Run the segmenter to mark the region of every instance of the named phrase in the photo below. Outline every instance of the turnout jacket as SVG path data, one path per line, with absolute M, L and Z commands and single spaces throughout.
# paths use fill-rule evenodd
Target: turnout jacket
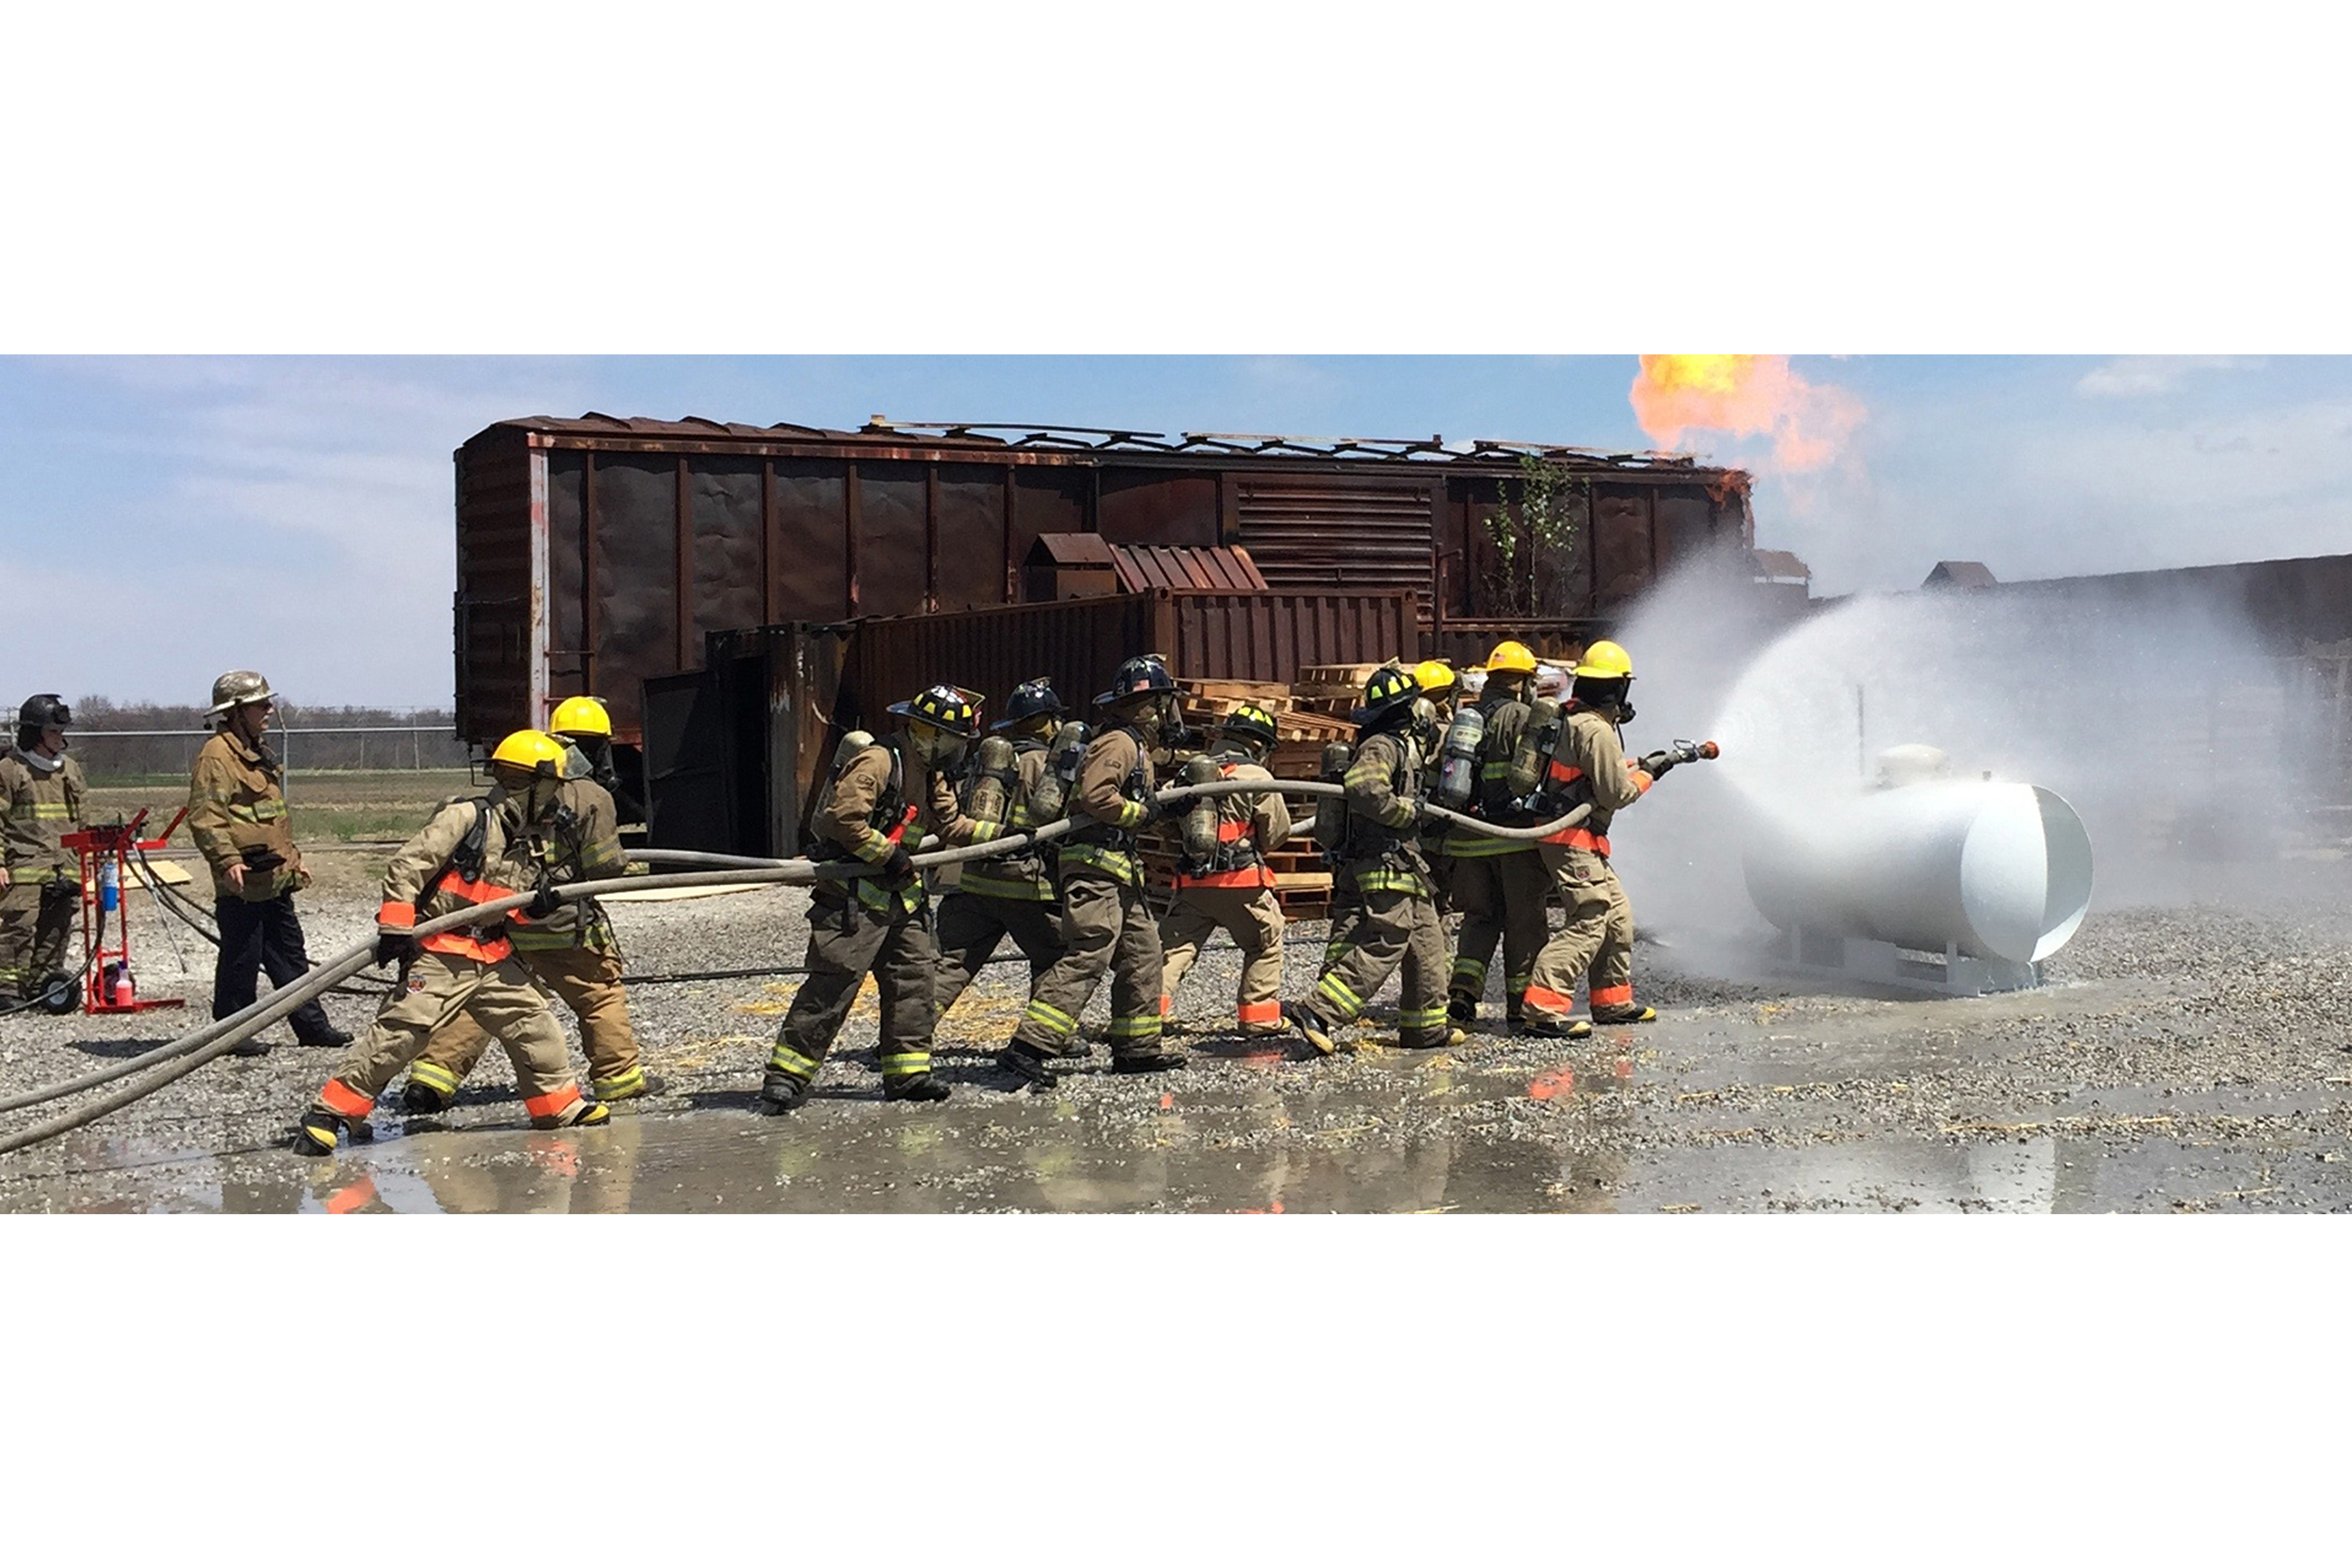
M 1494 700 L 1478 704 L 1486 717 L 1486 728 L 1476 757 L 1476 777 L 1470 809 L 1474 815 L 1499 826 L 1522 826 L 1542 820 L 1515 807 L 1507 783 L 1510 764 L 1531 713 L 1528 703 L 1497 694 Z M 1497 838 L 1456 826 L 1450 829 L 1444 842 L 1444 854 L 1454 858 L 1477 858 L 1533 850 L 1533 844 Z
M 974 842 L 976 822 L 962 813 L 948 777 L 901 749 L 901 736 L 883 739 L 856 755 L 841 768 L 812 823 L 818 835 L 836 848 L 829 859 L 854 858 L 878 868 L 901 843 L 911 853 L 928 832 L 950 846 Z M 834 899 L 853 898 L 870 911 L 887 919 L 916 912 L 925 906 L 928 895 L 919 875 L 906 887 L 892 889 L 877 877 L 856 877 L 845 891 L 829 893 L 822 882 L 817 896 Z
M 1056 895 L 1041 854 L 1034 849 L 1026 855 L 979 860 L 961 868 L 959 887 L 965 892 L 1023 901 L 1052 902 Z M 975 820 L 971 841 L 978 842 L 1041 826 L 1031 814 L 1029 801 L 1045 768 L 1046 745 L 1037 740 L 1024 739 L 1015 742 L 1015 775 L 1010 793 L 1009 816 L 1003 822 Z
M 1549 787 L 1571 805 L 1590 801 L 1594 807 L 1584 824 L 1549 837 L 1542 842 L 1591 851 L 1606 858 L 1611 851 L 1606 835 L 1615 812 L 1637 801 L 1654 783 L 1650 774 L 1626 763 L 1615 725 L 1598 711 L 1580 708 L 1569 713 L 1547 772 Z
M 530 851 L 544 879 L 553 884 L 607 879 L 623 875 L 628 860 L 618 838 L 618 811 L 612 794 L 591 777 L 568 773 L 556 795 L 556 808 L 551 821 L 530 836 Z M 595 900 L 567 901 L 543 919 L 513 916 L 512 944 L 527 952 L 581 946 L 603 949 L 614 945 L 609 922 Z
M 1345 806 L 1350 816 L 1346 860 L 1339 878 L 1363 891 L 1393 890 L 1425 899 L 1433 895 L 1417 831 L 1419 816 L 1419 758 L 1411 740 L 1395 731 L 1382 731 L 1361 740 L 1344 776 Z
M 1265 852 L 1280 846 L 1291 834 L 1291 818 L 1281 795 L 1270 790 L 1263 795 L 1243 794 L 1216 797 L 1221 847 L 1228 847 L 1236 864 L 1231 869 L 1188 870 L 1180 860 L 1171 882 L 1175 888 L 1220 886 L 1276 887 L 1275 876 L 1263 858 Z M 1223 779 L 1274 781 L 1270 772 L 1237 753 L 1214 753 Z
M 82 805 L 86 788 L 83 772 L 72 756 L 62 756 L 54 769 L 44 771 L 13 745 L 0 758 L 0 851 L 13 884 L 46 883 L 61 876 L 78 880 L 79 858 L 60 843 L 65 832 L 83 826 Z
M 1128 885 L 1141 885 L 1141 868 L 1135 853 L 1134 834 L 1149 815 L 1144 802 L 1156 789 L 1154 767 L 1136 731 L 1121 724 L 1108 729 L 1090 741 L 1083 755 L 1067 814 L 1083 826 L 1061 842 L 1058 858 L 1063 870 L 1084 866 Z
M 282 765 L 265 745 L 252 746 L 225 728 L 204 742 L 192 769 L 187 821 L 193 838 L 213 871 L 216 899 L 229 900 L 240 897 L 226 874 L 249 850 L 279 857 L 279 863 L 268 871 L 247 870 L 241 897 L 247 901 L 265 901 L 310 885 L 291 834 L 281 782 Z
M 381 931 L 400 932 L 452 911 L 535 889 L 539 873 L 521 800 L 494 787 L 487 797 L 457 799 L 440 807 L 419 833 L 404 844 L 387 864 L 377 922 Z M 521 914 L 520 910 L 421 939 L 424 951 L 489 963 L 500 963 L 512 952 L 508 928 Z

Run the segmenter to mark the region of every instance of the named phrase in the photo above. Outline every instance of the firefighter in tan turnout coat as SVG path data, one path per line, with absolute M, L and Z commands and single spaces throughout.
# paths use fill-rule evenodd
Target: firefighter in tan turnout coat
M 1629 903 L 1611 865 L 1608 833 L 1614 813 L 1636 802 L 1654 784 L 1651 773 L 1626 763 L 1617 727 L 1630 716 L 1631 659 L 1617 643 L 1592 643 L 1572 673 L 1571 703 L 1547 772 L 1552 799 L 1565 808 L 1589 801 L 1593 808 L 1585 822 L 1545 839 L 1538 848 L 1560 894 L 1567 918 L 1563 929 L 1542 948 L 1525 994 L 1525 1026 L 1533 1032 L 1570 1033 L 1569 1016 L 1577 983 L 1586 981 L 1592 1024 L 1652 1022 L 1656 1012 L 1634 1002 L 1631 962 L 1633 924 Z
M 191 773 L 187 821 L 192 837 L 212 869 L 220 940 L 215 963 L 212 1016 L 224 1019 L 255 1003 L 257 972 L 267 974 L 273 986 L 287 986 L 306 973 L 310 963 L 292 896 L 310 884 L 293 837 L 282 784 L 283 767 L 266 742 L 277 695 L 260 673 L 234 669 L 216 678 L 206 716 L 217 729 L 198 752 Z M 299 1045 L 347 1047 L 351 1035 L 335 1027 L 314 998 L 288 1018 Z M 233 1048 L 238 1056 L 262 1055 L 269 1045 L 255 1037 Z
M 909 855 L 928 829 L 950 846 L 973 842 L 976 824 L 962 815 L 948 776 L 960 752 L 979 732 L 972 700 L 954 687 L 936 686 L 887 710 L 906 721 L 904 733 L 876 742 L 856 732 L 846 740 L 813 817 L 815 831 L 830 847 L 819 862 L 861 862 L 870 874 L 820 881 L 813 891 L 805 977 L 783 1019 L 753 1110 L 769 1116 L 788 1112 L 803 1105 L 867 972 L 876 975 L 881 1009 L 879 1055 L 886 1100 L 942 1101 L 951 1092 L 930 1071 L 939 955 L 927 889 Z
M 1419 837 L 1423 817 L 1420 795 L 1426 738 L 1412 734 L 1418 687 L 1411 671 L 1386 667 L 1372 675 L 1355 715 L 1360 739 L 1345 774 L 1346 839 L 1336 854 L 1335 903 L 1344 902 L 1349 912 L 1336 918 L 1321 975 L 1310 997 L 1290 1009 L 1289 1020 L 1316 1052 L 1328 1056 L 1339 1048 L 1336 1031 L 1356 1019 L 1391 974 L 1404 966 L 1404 989 L 1398 1007 L 1399 1044 L 1408 1048 L 1442 1047 L 1463 1037 L 1447 1021 L 1445 942 Z
M 609 1118 L 609 1110 L 583 1097 L 562 1031 L 512 948 L 507 913 L 416 939 L 414 928 L 436 918 L 529 890 L 538 894 L 524 918 L 545 918 L 560 908 L 533 843 L 552 830 L 566 749 L 542 731 L 522 731 L 506 737 L 491 755 L 489 795 L 449 803 L 394 856 L 387 868 L 378 917 L 378 962 L 402 961 L 398 984 L 353 1051 L 327 1080 L 296 1131 L 293 1147 L 305 1154 L 331 1154 L 346 1133 L 362 1136 L 377 1096 L 423 1051 L 435 1029 L 463 1010 L 510 1053 L 521 1099 L 535 1128 L 595 1124 Z
M 940 901 L 936 932 L 940 957 L 935 999 L 937 1015 L 942 1019 L 1008 935 L 1029 963 L 1032 989 L 1064 952 L 1058 897 L 1042 849 L 973 862 L 961 866 L 958 885 Z M 963 783 L 960 804 L 973 822 L 973 839 L 982 841 L 1042 826 L 1032 808 L 1046 772 L 1048 749 L 1066 709 L 1047 679 L 1039 678 L 1017 686 Z
M 60 841 L 67 831 L 81 826 L 86 782 L 78 762 L 65 754 L 65 728 L 72 722 L 69 708 L 57 693 L 29 697 L 20 710 L 14 745 L 0 756 L 0 1000 L 44 997 L 50 1012 L 70 1012 L 80 995 L 65 973 L 65 961 L 82 894 L 79 857 Z
M 509 933 L 517 956 L 575 1015 L 590 1071 L 590 1090 L 601 1104 L 641 1097 L 660 1088 L 643 1072 L 622 980 L 623 963 L 616 934 L 602 906 L 592 899 L 565 901 L 545 918 L 514 924 Z M 618 878 L 628 861 L 618 839 L 618 811 L 613 795 L 591 776 L 592 763 L 580 742 L 611 735 L 610 715 L 594 697 L 576 696 L 559 703 L 551 720 L 551 733 L 565 745 L 564 769 L 551 830 L 533 843 L 546 879 L 557 885 Z M 410 1066 L 401 1109 L 419 1115 L 446 1110 L 491 1042 L 472 1014 L 459 1013 L 436 1030 L 425 1054 Z
M 1150 749 L 1174 727 L 1175 685 L 1160 659 L 1146 655 L 1125 661 L 1095 704 L 1109 710 L 1108 722 L 1085 751 L 1068 815 L 1083 826 L 1059 841 L 1057 881 L 1062 900 L 1065 955 L 1036 983 L 1020 1026 L 995 1061 L 1024 1085 L 1045 1086 L 1055 1081 L 1048 1062 L 1074 1050 L 1080 1015 L 1108 969 L 1111 982 L 1110 1037 L 1113 1072 L 1157 1072 L 1183 1067 L 1183 1055 L 1164 1048 L 1161 1038 L 1161 952 L 1148 900 L 1134 834 L 1158 816 Z
M 1159 927 L 1163 957 L 1161 1009 L 1170 1020 L 1182 980 L 1214 931 L 1226 931 L 1244 957 L 1235 1017 L 1244 1035 L 1264 1036 L 1283 1034 L 1279 989 L 1283 976 L 1285 921 L 1265 854 L 1283 844 L 1292 830 L 1289 813 L 1279 793 L 1242 794 L 1195 801 L 1186 809 L 1185 852 L 1173 875 L 1173 899 Z M 1243 703 L 1224 721 L 1220 745 L 1202 760 L 1211 777 L 1244 780 L 1274 779 L 1264 764 L 1277 738 L 1274 719 L 1261 708 Z M 1204 831 L 1213 823 L 1213 847 L 1194 846 L 1195 820 Z

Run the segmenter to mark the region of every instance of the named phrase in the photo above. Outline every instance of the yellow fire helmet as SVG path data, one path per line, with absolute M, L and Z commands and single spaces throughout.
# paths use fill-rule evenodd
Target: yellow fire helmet
M 1496 645 L 1486 662 L 1486 671 L 1490 674 L 1519 673 L 1531 675 L 1536 672 L 1537 662 L 1530 649 L 1519 642 L 1507 640 Z
M 562 735 L 591 735 L 609 738 L 613 732 L 609 714 L 604 705 L 595 697 L 581 695 L 565 699 L 554 710 L 548 726 L 549 732 Z
M 1633 672 L 1629 655 L 1621 646 L 1612 641 L 1603 640 L 1589 644 L 1572 672 L 1576 678 L 1607 679 L 1632 677 Z
M 505 767 L 541 776 L 562 777 L 566 751 L 562 743 L 547 733 L 532 730 L 514 731 L 504 739 L 492 753 L 490 763 L 493 768 Z
M 1447 662 L 1429 658 L 1419 663 L 1413 672 L 1416 684 L 1423 693 L 1433 697 L 1450 691 L 1456 683 L 1454 672 Z

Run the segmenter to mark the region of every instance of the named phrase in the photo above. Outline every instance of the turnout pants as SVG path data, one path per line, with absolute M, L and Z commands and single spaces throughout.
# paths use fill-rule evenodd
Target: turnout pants
M 1412 1048 L 1444 1046 L 1451 1035 L 1444 996 L 1445 940 L 1434 901 L 1405 891 L 1383 889 L 1355 893 L 1345 922 L 1335 914 L 1333 942 L 1327 949 L 1323 974 L 1304 1006 L 1332 1029 L 1354 1021 L 1392 973 L 1404 969 L 1398 1016 L 1401 1045 Z
M 37 994 L 50 977 L 67 973 L 66 958 L 79 907 L 79 873 L 69 871 L 43 881 L 13 881 L 0 895 L 0 994 L 26 997 Z M 117 918 L 127 917 L 127 902 L 118 912 Z
M 377 1098 L 403 1069 L 423 1054 L 434 1031 L 462 1012 L 504 1046 L 512 1061 L 520 1094 L 534 1125 L 551 1128 L 574 1121 L 588 1105 L 573 1074 L 562 1033 L 524 967 L 512 953 L 494 963 L 424 951 L 404 971 L 403 981 L 314 1101 L 312 1108 L 351 1120 L 364 1120 Z
M 1155 1054 L 1160 1046 L 1162 957 L 1158 932 L 1143 889 L 1081 868 L 1066 871 L 1062 879 L 1064 955 L 1037 982 L 1013 1042 L 1051 1057 L 1072 1050 L 1079 1016 L 1108 968 L 1111 980 L 1110 1043 L 1115 1057 Z
M 878 912 L 847 896 L 813 900 L 805 965 L 809 970 L 782 1021 L 766 1069 L 769 1082 L 786 1077 L 804 1083 L 814 1079 L 848 1016 L 866 973 L 874 973 L 880 997 L 879 1068 L 886 1082 L 929 1073 L 936 1015 L 932 995 L 939 956 L 927 906 L 907 912 L 893 897 L 890 914 Z
M 940 963 L 935 989 L 935 1012 L 942 1019 L 1008 935 L 1030 964 L 1031 990 L 1064 952 L 1060 915 L 1054 903 L 957 891 L 950 893 L 939 905 L 935 929 Z
M 1524 996 L 1527 1011 L 1560 1018 L 1570 1011 L 1578 980 L 1588 981 L 1590 1005 L 1595 1017 L 1633 1006 L 1631 962 L 1633 924 L 1629 904 L 1607 858 L 1593 851 L 1545 845 L 1540 852 L 1559 889 L 1567 917 L 1565 925 L 1540 951 Z
M 1162 952 L 1161 1008 L 1163 1016 L 1173 1016 L 1173 999 L 1206 941 L 1218 929 L 1228 932 L 1244 956 L 1235 1017 L 1244 1034 L 1281 1033 L 1280 987 L 1283 976 L 1285 921 L 1275 890 L 1267 888 L 1194 886 L 1179 888 L 1157 931 Z
M 1463 917 L 1448 990 L 1450 998 L 1475 1005 L 1486 993 L 1491 960 L 1499 942 L 1506 968 L 1504 993 L 1507 1016 L 1519 1016 L 1537 956 L 1549 936 L 1545 908 L 1550 878 L 1534 846 L 1496 855 L 1463 857 L 1454 861 L 1453 898 Z
M 223 1019 L 252 1005 L 257 998 L 257 971 L 266 973 L 273 987 L 282 987 L 301 977 L 310 969 L 302 931 L 290 891 L 267 900 L 215 900 L 215 913 L 221 939 L 216 958 L 212 1016 Z M 331 1033 L 333 1027 L 319 1001 L 314 998 L 289 1016 L 297 1041 L 316 1042 Z
M 583 945 L 515 950 L 514 957 L 567 1005 L 576 1017 L 590 1070 L 590 1088 L 598 1098 L 629 1095 L 643 1088 L 645 1080 L 621 979 L 624 964 L 617 950 Z M 410 1077 L 446 1095 L 453 1094 L 488 1049 L 492 1038 L 470 1014 L 459 1013 L 434 1032 L 427 1048 L 410 1068 Z

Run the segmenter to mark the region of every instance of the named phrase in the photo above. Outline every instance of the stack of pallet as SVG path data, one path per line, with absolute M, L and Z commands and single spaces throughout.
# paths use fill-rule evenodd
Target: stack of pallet
M 1278 742 L 1266 765 L 1279 778 L 1312 778 L 1318 775 L 1323 748 L 1333 741 L 1352 741 L 1355 728 L 1343 709 L 1336 714 L 1320 707 L 1302 707 L 1295 696 L 1297 688 L 1276 683 L 1188 679 L 1180 680 L 1185 710 L 1191 722 L 1204 726 L 1216 724 L 1244 701 L 1265 709 L 1275 720 Z

